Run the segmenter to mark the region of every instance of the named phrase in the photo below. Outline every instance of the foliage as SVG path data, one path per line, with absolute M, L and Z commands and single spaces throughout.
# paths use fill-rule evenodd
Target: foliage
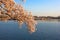
M 14 0 L 0 0 L 0 19 L 2 20 L 10 20 L 8 19 L 16 20 L 19 24 L 23 24 L 25 22 L 27 25 L 28 30 L 31 32 L 35 32 L 35 25 L 36 23 L 32 15 L 31 16 L 31 12 L 28 12 L 25 10 L 24 9 L 22 6 L 23 5 L 19 5 L 14 2 Z M 26 0 L 22 0 L 24 1 Z M 2 19 L 2 18 L 3 18 L 4 19 Z

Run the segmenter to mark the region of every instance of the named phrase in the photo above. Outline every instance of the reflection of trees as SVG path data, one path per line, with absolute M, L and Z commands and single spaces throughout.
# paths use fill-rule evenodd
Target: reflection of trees
M 11 19 L 14 20 L 18 20 L 16 21 L 20 24 L 23 24 L 23 22 L 27 22 L 26 23 L 30 32 L 34 32 L 35 31 L 35 27 L 34 27 L 35 25 L 35 21 L 32 15 L 31 16 L 31 12 L 28 12 L 23 9 L 22 5 L 18 5 L 12 0 L 0 0 L 0 19 L 3 20 L 7 20 Z M 28 15 L 28 13 L 29 13 L 29 14 Z

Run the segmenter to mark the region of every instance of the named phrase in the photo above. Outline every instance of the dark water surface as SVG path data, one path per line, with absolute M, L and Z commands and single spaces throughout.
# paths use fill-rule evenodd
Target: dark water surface
M 37 31 L 36 32 L 31 34 L 29 33 L 25 24 L 23 24 L 21 30 L 19 27 L 18 23 L 13 21 L 10 21 L 6 23 L 7 22 L 4 22 L 0 21 L 0 40 L 60 40 L 60 22 L 58 21 L 37 21 L 38 23 L 36 29 L 37 27 Z

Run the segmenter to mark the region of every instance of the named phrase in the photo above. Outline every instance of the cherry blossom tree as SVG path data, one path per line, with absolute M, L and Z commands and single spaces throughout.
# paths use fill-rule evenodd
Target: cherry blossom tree
M 15 20 L 21 25 L 25 22 L 30 33 L 31 32 L 35 32 L 36 27 L 35 29 L 35 27 L 36 21 L 35 21 L 33 16 L 32 16 L 31 12 L 26 12 L 28 11 L 24 10 L 23 6 L 15 3 L 14 0 L 0 0 L 0 20 L 7 20 L 12 19 L 10 20 Z M 26 0 L 21 0 L 24 2 L 26 2 Z

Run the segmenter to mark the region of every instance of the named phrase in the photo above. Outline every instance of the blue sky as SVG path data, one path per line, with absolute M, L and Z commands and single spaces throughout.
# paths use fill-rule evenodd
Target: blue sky
M 25 9 L 32 12 L 33 15 L 40 16 L 60 16 L 60 0 L 26 0 L 26 3 L 22 3 Z M 19 4 L 20 1 L 18 0 L 14 0 Z

